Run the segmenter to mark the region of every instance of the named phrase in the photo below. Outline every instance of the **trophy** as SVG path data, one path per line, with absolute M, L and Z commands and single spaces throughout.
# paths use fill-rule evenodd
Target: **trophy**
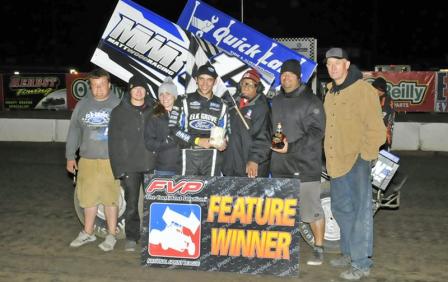
M 223 146 L 225 143 L 225 128 L 215 126 L 211 128 L 209 143 L 214 147 L 218 148 Z

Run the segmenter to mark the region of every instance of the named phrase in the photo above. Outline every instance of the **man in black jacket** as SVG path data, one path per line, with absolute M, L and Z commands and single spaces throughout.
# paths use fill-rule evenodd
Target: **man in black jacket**
M 154 168 L 154 154 L 146 149 L 144 141 L 144 130 L 146 121 L 150 118 L 152 111 L 152 101 L 147 93 L 147 83 L 139 77 L 133 77 L 130 79 L 129 84 L 130 93 L 125 95 L 119 105 L 112 110 L 109 126 L 109 154 L 113 173 L 115 178 L 121 180 L 121 185 L 124 190 L 126 203 L 125 219 L 126 225 L 125 230 L 126 236 L 125 251 L 135 251 L 136 244 L 140 237 L 140 219 L 138 211 L 138 203 L 140 192 L 140 188 L 143 182 L 144 173 L 152 172 Z
M 267 100 L 262 91 L 263 87 L 260 80 L 260 76 L 255 69 L 251 69 L 243 74 L 238 88 L 241 96 L 236 99 L 236 105 L 229 110 L 231 132 L 227 149 L 224 153 L 223 174 L 227 176 L 267 177 L 269 174 L 269 165 L 271 137 L 270 128 L 270 112 Z M 237 106 L 242 115 L 240 116 L 237 111 Z
M 309 223 L 315 239 L 315 244 L 313 252 L 313 258 L 307 261 L 307 265 L 321 265 L 323 261 L 323 239 L 325 226 L 324 215 L 320 200 L 320 179 L 322 167 L 322 143 L 325 127 L 325 117 L 322 103 L 307 86 L 300 83 L 301 71 L 300 63 L 296 60 L 286 60 L 281 67 L 281 91 L 272 101 L 272 125 L 274 129 L 280 122 L 286 138 L 284 147 L 280 149 L 272 148 L 271 168 L 272 176 L 282 178 L 299 178 L 301 182 L 300 187 L 300 213 L 302 221 Z

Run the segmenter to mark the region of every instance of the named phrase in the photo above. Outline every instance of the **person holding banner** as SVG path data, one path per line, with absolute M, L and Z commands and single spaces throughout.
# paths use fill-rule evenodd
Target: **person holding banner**
M 381 149 L 386 149 L 384 150 L 390 151 L 392 143 L 393 128 L 395 116 L 394 103 L 387 90 L 387 84 L 385 79 L 381 77 L 377 77 L 372 83 L 372 85 L 377 91 L 379 98 L 383 116 L 383 121 L 387 129 L 386 143 L 381 146 Z
M 102 69 L 96 69 L 89 73 L 89 82 L 92 95 L 87 96 L 78 102 L 72 114 L 66 144 L 66 170 L 71 173 L 78 171 L 77 184 L 77 195 L 80 205 L 84 210 L 84 228 L 70 244 L 71 247 L 79 247 L 87 243 L 95 241 L 94 228 L 98 205 L 104 204 L 108 233 L 105 239 L 99 246 L 103 251 L 112 251 L 116 243 L 116 232 L 118 212 L 118 203 L 120 191 L 120 186 L 118 181 L 114 179 L 110 163 L 108 148 L 108 128 L 111 112 L 120 102 L 119 98 L 110 94 L 111 85 L 109 73 Z M 79 148 L 80 162 L 76 163 L 76 152 Z
M 269 176 L 269 168 L 271 136 L 270 125 L 270 111 L 268 103 L 263 91 L 263 87 L 259 74 L 254 68 L 244 73 L 238 87 L 237 94 L 240 94 L 236 101 L 234 107 L 229 109 L 231 132 L 228 147 L 224 154 L 223 170 L 222 171 L 225 176 L 246 176 L 252 178 Z
M 279 94 L 272 99 L 272 127 L 274 131 L 277 125 L 281 123 L 283 132 L 286 136 L 282 149 L 272 148 L 271 168 L 272 176 L 276 178 L 299 178 L 301 182 L 299 191 L 300 203 L 299 209 L 302 221 L 309 223 L 315 239 L 315 245 L 313 249 L 313 257 L 307 261 L 307 265 L 321 265 L 323 261 L 323 244 L 325 224 L 324 215 L 320 198 L 320 180 L 322 168 L 322 143 L 325 127 L 325 116 L 322 103 L 307 85 L 301 84 L 301 66 L 298 60 L 286 60 L 282 65 L 280 74 L 281 84 L 281 89 Z
M 371 267 L 373 263 L 371 259 L 373 251 L 373 221 L 371 171 L 371 162 L 377 159 L 380 146 L 384 143 L 386 135 L 386 129 L 382 120 L 381 108 L 375 89 L 367 82 L 363 80 L 360 71 L 350 65 L 348 54 L 342 48 L 331 48 L 326 53 L 325 57 L 327 70 L 332 81 L 328 85 L 324 106 L 326 112 L 327 122 L 324 145 L 327 171 L 330 177 L 331 193 L 331 210 L 340 228 L 341 238 L 340 242 L 341 256 L 330 261 L 331 265 L 337 267 L 349 267 L 349 269 L 341 273 L 340 277 L 347 280 L 357 280 L 369 276 Z
M 171 176 L 176 174 L 178 170 L 180 152 L 178 147 L 173 138 L 171 137 L 168 125 L 171 112 L 178 95 L 177 88 L 170 77 L 166 77 L 164 81 L 158 89 L 158 96 L 159 100 L 153 111 L 153 116 L 146 124 L 144 137 L 146 148 L 150 151 L 155 152 L 156 158 L 154 173 L 155 175 L 164 176 Z
M 143 183 L 144 173 L 150 173 L 154 168 L 155 158 L 153 152 L 146 150 L 144 142 L 144 133 L 145 123 L 151 118 L 153 101 L 148 94 L 147 83 L 140 77 L 133 76 L 129 81 L 129 95 L 127 92 L 121 102 L 112 112 L 109 124 L 109 153 L 113 174 L 116 179 L 120 179 L 124 194 L 126 203 L 125 220 L 125 232 L 126 236 L 125 251 L 135 251 L 136 245 L 140 238 L 140 217 L 138 211 L 138 205 L 141 187 Z
M 181 156 L 181 175 L 206 175 L 213 176 L 220 175 L 222 162 L 222 152 L 226 149 L 227 145 L 226 136 L 229 129 L 228 118 L 228 110 L 227 106 L 222 99 L 213 94 L 213 87 L 216 83 L 217 75 L 215 68 L 209 64 L 205 64 L 198 68 L 195 76 L 198 87 L 196 92 L 187 94 L 185 98 L 177 100 L 174 106 L 170 116 L 169 126 L 173 137 L 182 149 Z

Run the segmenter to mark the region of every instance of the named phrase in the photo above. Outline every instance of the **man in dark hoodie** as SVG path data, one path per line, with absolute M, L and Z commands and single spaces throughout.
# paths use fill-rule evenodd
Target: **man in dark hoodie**
M 351 66 L 346 52 L 340 48 L 331 48 L 326 53 L 326 66 L 332 82 L 327 85 L 329 90 L 326 96 L 324 106 L 326 112 L 327 122 L 324 145 L 327 171 L 330 176 L 331 192 L 331 206 L 332 212 L 340 228 L 341 234 L 340 246 L 342 256 L 329 262 L 336 267 L 343 267 L 350 266 L 349 270 L 342 272 L 340 277 L 349 280 L 358 280 L 369 275 L 372 264 L 373 234 L 372 189 L 370 180 L 371 168 L 370 161 L 375 160 L 378 155 L 380 146 L 384 143 L 386 135 L 386 129 L 383 123 L 380 104 L 375 89 L 367 82 L 363 80 L 360 71 Z
M 239 87 L 239 97 L 236 98 L 236 105 L 229 110 L 231 132 L 228 147 L 224 154 L 224 159 L 222 171 L 225 176 L 246 176 L 251 178 L 260 177 L 268 177 L 269 173 L 269 167 L 271 136 L 270 129 L 271 125 L 270 120 L 270 112 L 267 100 L 263 92 L 263 87 L 260 76 L 254 68 L 244 73 L 241 79 Z M 242 116 L 237 113 L 237 106 Z
M 300 83 L 301 71 L 300 63 L 296 60 L 286 60 L 281 67 L 281 91 L 272 101 L 272 125 L 273 131 L 280 122 L 284 133 L 286 137 L 283 149 L 272 148 L 271 167 L 272 177 L 299 178 L 301 182 L 300 187 L 300 213 L 302 221 L 309 223 L 315 239 L 315 245 L 313 251 L 313 257 L 307 261 L 307 265 L 321 265 L 323 261 L 323 241 L 325 225 L 324 214 L 320 199 L 320 179 L 322 167 L 322 143 L 325 127 L 325 116 L 322 103 L 316 95 L 307 86 Z
M 140 235 L 140 219 L 138 211 L 138 203 L 140 192 L 140 188 L 143 182 L 144 173 L 152 172 L 154 168 L 154 154 L 146 149 L 144 141 L 144 133 L 145 123 L 150 119 L 152 111 L 152 100 L 147 93 L 147 85 L 145 81 L 139 77 L 133 77 L 130 79 L 129 84 L 130 93 L 125 95 L 119 105 L 112 111 L 109 126 L 109 154 L 113 173 L 115 178 L 121 180 L 121 185 L 124 189 L 126 204 L 125 219 L 126 225 L 125 230 L 126 236 L 125 251 L 135 251 L 136 245 Z

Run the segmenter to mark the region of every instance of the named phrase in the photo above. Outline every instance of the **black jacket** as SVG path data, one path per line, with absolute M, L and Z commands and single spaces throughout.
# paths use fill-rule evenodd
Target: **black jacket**
M 152 112 L 152 104 L 148 96 L 143 107 L 139 108 L 135 107 L 130 104 L 130 96 L 126 93 L 120 104 L 112 110 L 109 126 L 109 154 L 113 173 L 115 178 L 119 178 L 128 172 L 148 172 L 153 170 L 155 161 L 154 153 L 147 150 L 144 143 L 144 132 L 145 122 L 150 119 Z
M 320 181 L 320 177 L 322 168 L 322 144 L 325 128 L 325 116 L 322 102 L 306 85 L 302 85 L 291 93 L 285 94 L 282 88 L 278 96 L 274 97 L 272 101 L 272 128 L 275 129 L 278 122 L 281 122 L 283 131 L 286 136 L 288 143 L 288 152 L 283 154 L 272 152 L 271 165 L 271 171 L 274 177 L 298 177 L 303 182 Z
M 266 97 L 262 94 L 260 94 L 250 101 L 248 105 L 240 109 L 241 113 L 251 129 L 247 130 L 236 110 L 234 107 L 229 110 L 231 131 L 227 148 L 224 152 L 224 161 L 222 171 L 225 176 L 248 176 L 245 172 L 247 162 L 252 161 L 259 164 L 258 173 L 259 177 L 267 177 L 269 173 L 269 166 L 271 139 L 271 130 L 270 111 Z M 239 104 L 239 98 L 236 103 Z
M 173 138 L 169 135 L 170 131 L 168 126 L 169 120 L 169 115 L 170 114 L 166 113 L 161 116 L 154 116 L 146 123 L 144 137 L 146 148 L 150 151 L 154 152 L 156 156 L 155 168 L 156 170 L 171 171 L 177 171 L 179 164 L 180 155 L 180 151 L 175 142 Z

